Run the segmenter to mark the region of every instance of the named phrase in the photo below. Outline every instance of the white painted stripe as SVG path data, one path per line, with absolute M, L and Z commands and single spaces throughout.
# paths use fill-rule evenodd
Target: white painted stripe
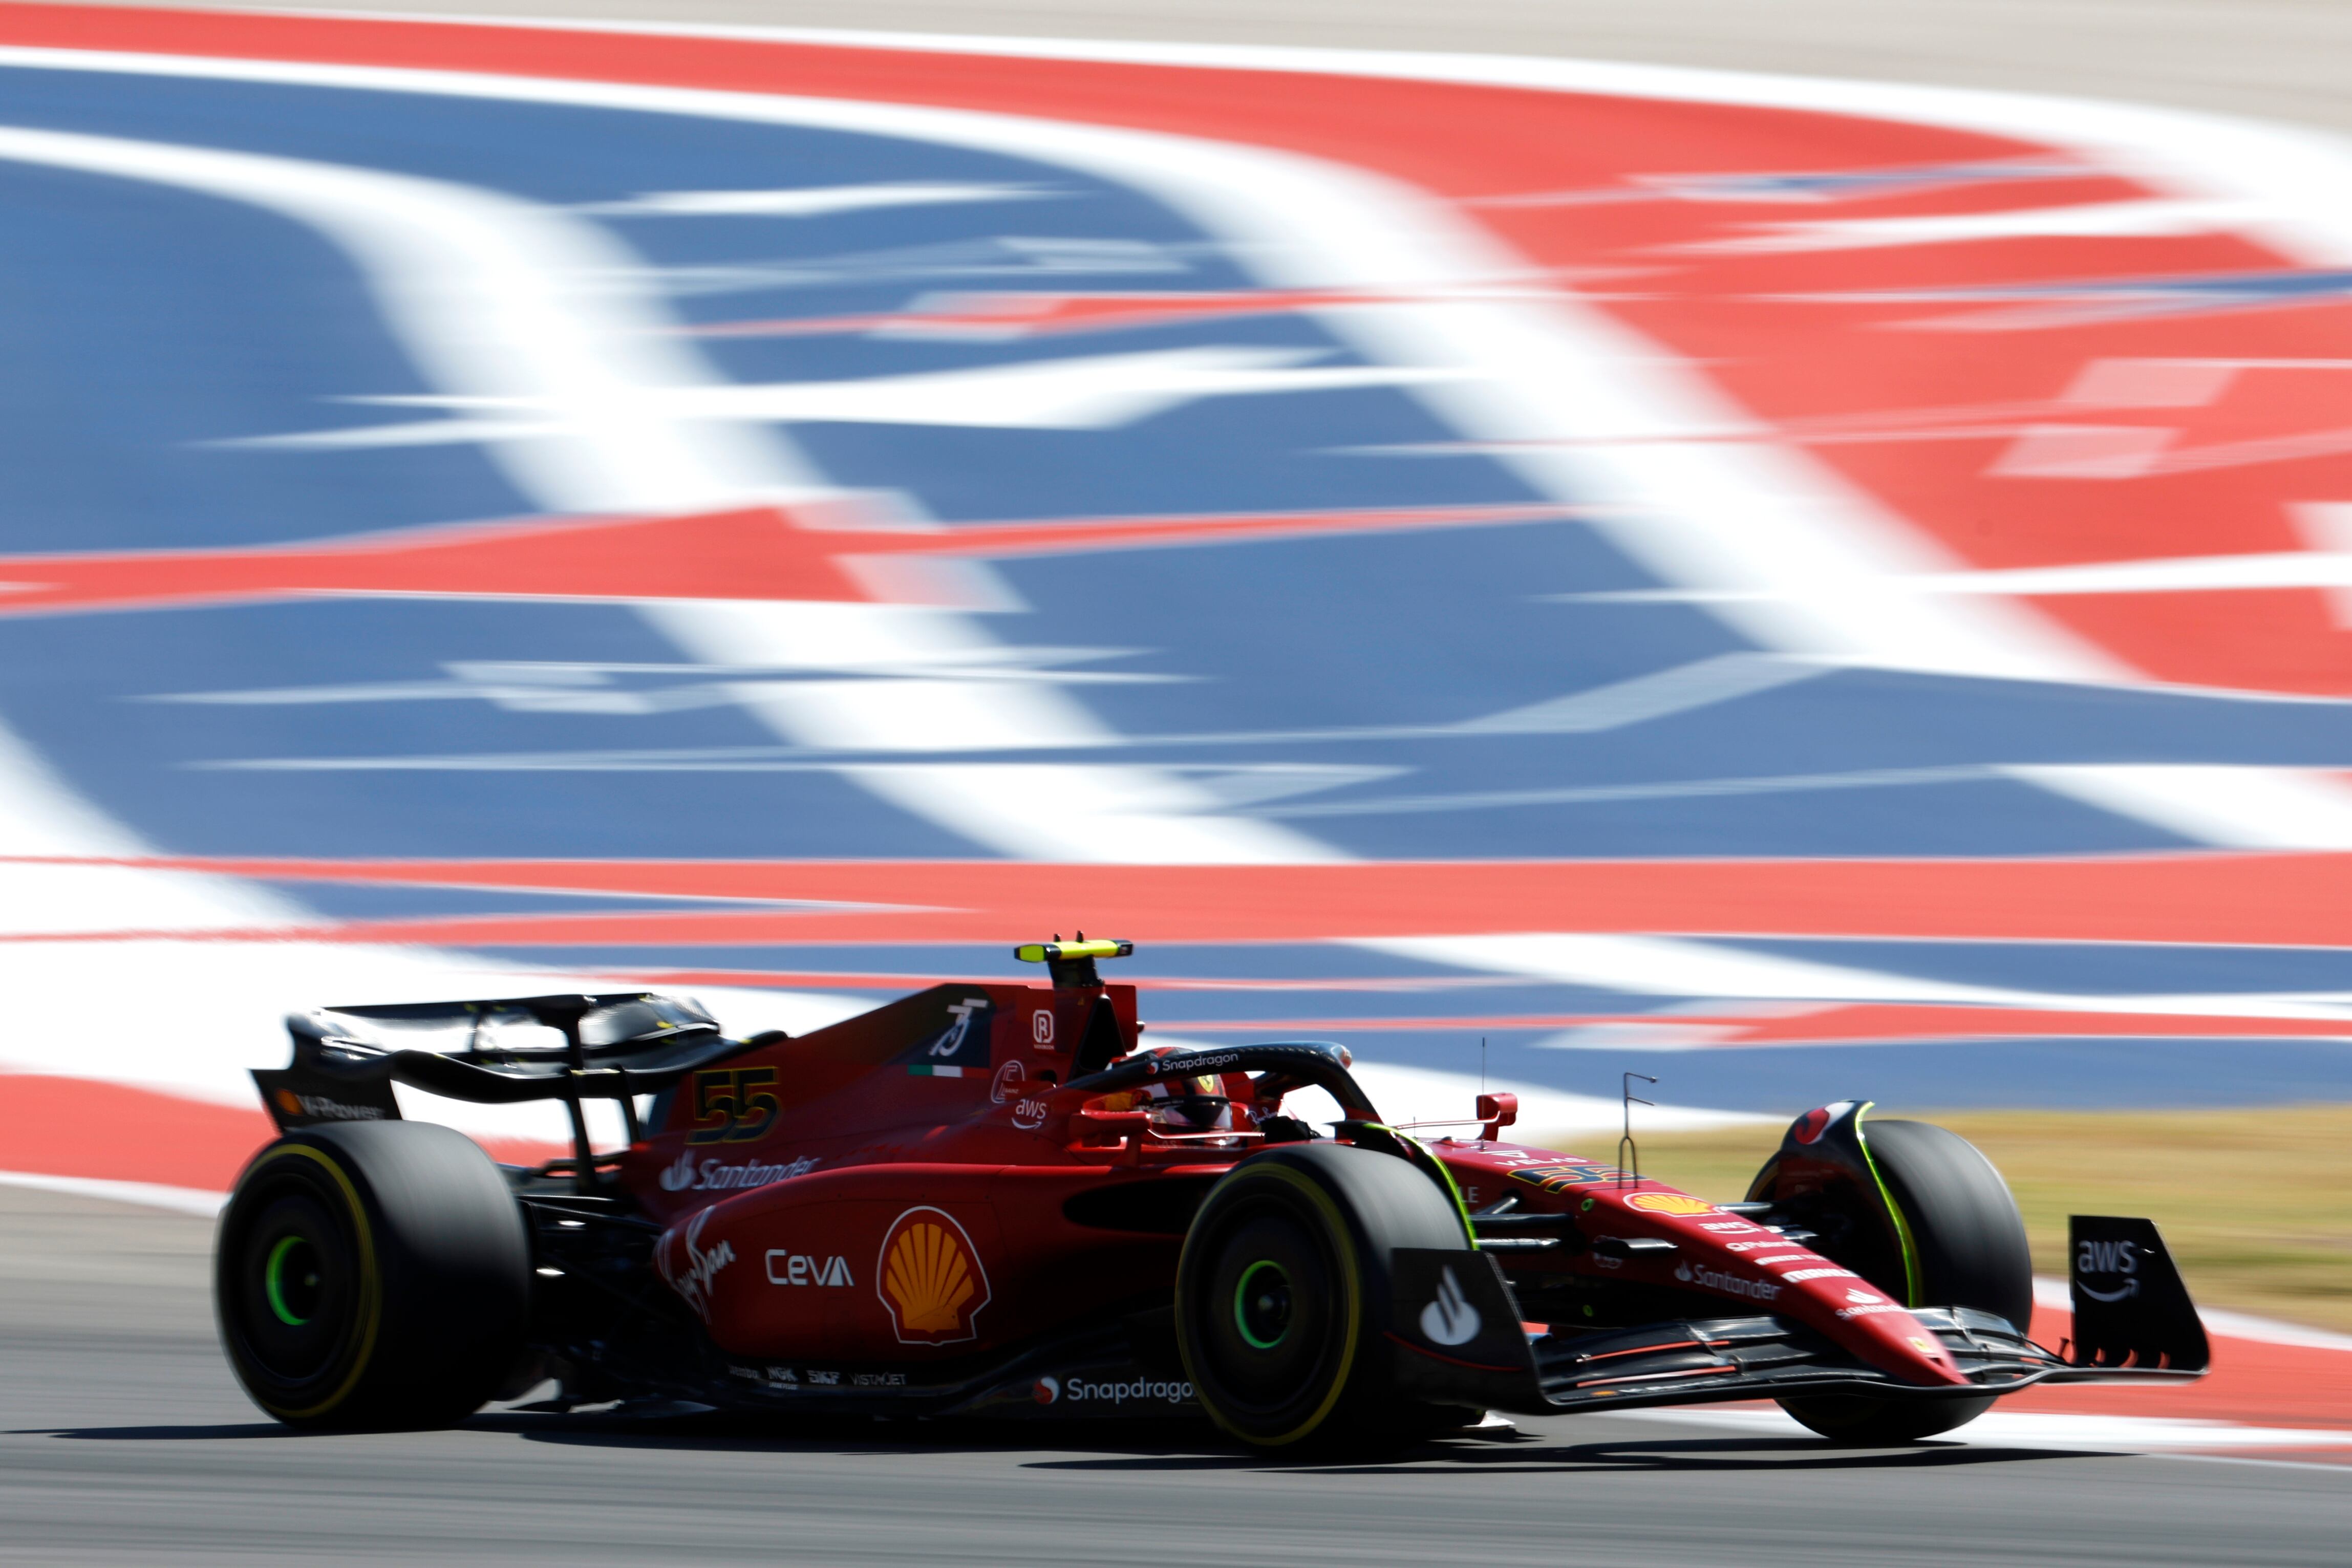
M 354 425 L 318 431 L 227 438 L 204 443 L 208 446 L 230 449 L 296 451 L 360 451 L 457 444 L 478 444 L 499 449 L 541 440 L 559 440 L 570 434 L 562 424 L 551 419 L 467 417 L 370 425 Z
M 838 381 L 706 388 L 678 400 L 683 418 L 887 423 L 1005 429 L 1106 429 L 1135 423 L 1201 398 L 1292 394 L 1413 384 L 1445 379 L 1454 372 L 1391 366 L 1301 366 L 1316 354 L 1307 350 L 1209 346 L 1118 355 L 1057 358 L 969 370 Z
M 209 1218 L 215 1216 L 226 1202 L 227 1193 L 140 1182 L 119 1181 L 0 1170 L 0 1186 L 42 1190 L 173 1210 Z
M 124 867 L 47 865 L 0 861 L 0 935 L 61 934 L 118 925 L 129 912 L 148 930 L 191 931 L 263 928 L 307 920 L 299 912 L 258 889 L 219 877 L 160 874 Z M 0 724 L 0 855 L 123 858 L 149 852 L 145 845 L 77 797 L 29 747 Z M 13 994 L 40 994 L 42 988 L 32 985 Z M 110 988 L 94 995 L 117 995 Z
M 2172 236 L 2241 227 L 2263 214 L 2241 202 L 2203 200 L 2142 200 L 2100 204 L 1883 218 L 1770 222 L 1747 225 L 1760 232 L 1745 236 L 1673 246 L 1675 251 L 1753 254 L 1835 251 L 2048 237 Z
M 1452 373 L 1385 366 L 1305 366 L 1316 350 L 1208 346 L 1118 355 L 1063 357 L 975 369 L 799 382 L 707 385 L 658 389 L 647 399 L 676 422 L 879 423 L 996 429 L 1104 429 L 1130 424 L 1204 398 L 1290 394 L 1415 384 L 1446 378 Z M 525 400 L 509 399 L 486 417 L 467 417 L 242 439 L 226 444 L 332 449 L 501 442 L 564 434 L 559 411 Z M 408 402 L 444 402 L 459 411 L 481 408 L 485 399 L 466 397 L 404 399 Z
M 2340 1353 L 2352 1353 L 2352 1336 L 2230 1311 L 2200 1306 L 2198 1314 L 2210 1335 L 2252 1342 Z M 2071 1292 L 2066 1280 L 2037 1276 L 2032 1282 L 2036 1307 L 2071 1312 Z
M 758 190 L 708 190 L 649 193 L 628 200 L 583 204 L 570 210 L 590 215 L 636 217 L 816 217 L 895 207 L 1033 200 L 1055 193 L 1028 185 L 904 182 L 899 183 Z
M 1458 734 L 1551 734 L 1603 732 L 1737 700 L 1827 674 L 1832 665 L 1737 653 L 1702 660 L 1465 722 L 1454 727 Z
M 2352 588 L 2352 553 L 2315 550 L 2247 553 L 2184 558 L 2151 558 L 2059 566 L 1932 574 L 1908 580 L 1899 586 L 1903 592 L 1921 595 L 2053 596 Z M 1635 590 L 1579 596 L 1586 601 L 1719 603 L 1763 596 L 1754 591 Z M 2046 426 L 2043 432 L 2094 430 L 2087 426 Z
M 2352 1337 L 2253 1315 L 2219 1309 L 2199 1308 L 2199 1316 L 2211 1335 L 2302 1348 L 2352 1354 Z
M 1969 1446 L 2114 1452 L 2213 1449 L 2279 1449 L 2352 1447 L 2352 1429 L 2258 1427 L 2189 1419 L 2014 1411 L 1999 1408 L 1931 1441 Z M 1761 1438 L 1809 1438 L 1813 1435 L 1779 1409 L 1713 1406 L 1687 1409 L 1606 1412 L 1599 1419 L 1654 1421 L 1746 1432 Z
M 645 613 L 696 656 L 712 663 L 773 669 L 862 670 L 896 666 L 903 678 L 745 682 L 734 688 L 738 700 L 781 735 L 807 746 L 885 752 L 1106 747 L 1119 737 L 1064 694 L 1012 672 L 999 679 L 1005 654 L 966 617 L 918 607 L 754 603 L 651 602 Z M 1307 863 L 1344 858 L 1303 833 L 1222 811 L 1217 796 L 1181 775 L 1155 768 L 1097 764 L 974 764 L 844 766 L 842 775 L 907 810 L 1005 853 L 1034 859 L 1140 863 Z
M 1028 859 L 1126 864 L 1265 864 L 1331 862 L 1346 858 L 1276 824 L 1215 814 L 1218 793 L 1178 775 L 1116 766 L 1082 764 L 943 763 L 843 766 L 841 772 L 879 796 L 977 839 Z
M 2098 765 L 2095 766 L 2015 766 L 2002 771 L 2067 797 L 2154 826 L 2193 841 L 2245 849 L 2293 851 L 2352 851 L 2352 789 L 2342 775 L 2320 770 L 2259 767 L 2164 765 Z

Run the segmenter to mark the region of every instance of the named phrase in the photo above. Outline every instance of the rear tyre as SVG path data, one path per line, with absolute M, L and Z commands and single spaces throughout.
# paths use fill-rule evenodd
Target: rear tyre
M 1395 1395 L 1379 1306 L 1391 1299 L 1389 1260 L 1395 1248 L 1468 1249 L 1464 1225 L 1452 1201 L 1408 1161 L 1370 1150 L 1321 1143 L 1281 1145 L 1240 1163 L 1212 1190 L 1193 1219 L 1179 1262 L 1175 1322 L 1181 1353 L 1198 1397 L 1222 1427 L 1248 1445 L 1271 1448 L 1312 1442 L 1393 1443 L 1476 1420 L 1475 1413 L 1406 1402 Z
M 2022 1333 L 2030 1333 L 2032 1296 L 2030 1251 L 2017 1204 L 1998 1170 L 1973 1145 L 1945 1129 L 1925 1123 L 1873 1119 L 1864 1128 L 1864 1143 L 1889 1199 L 1901 1216 L 1911 1239 L 1911 1267 L 1883 1263 L 1861 1270 L 1878 1289 L 1911 1306 L 1963 1306 L 1998 1313 Z M 1863 1447 L 1901 1444 L 1956 1429 L 1991 1408 L 1992 1396 L 1929 1400 L 1838 1396 L 1780 1399 L 1781 1407 L 1808 1428 L 1841 1443 Z
M 242 1176 L 223 1216 L 215 1249 L 215 1300 L 222 1340 L 239 1380 L 260 1408 L 290 1426 L 321 1428 L 411 1428 L 453 1425 L 490 1398 L 520 1354 L 530 1299 L 530 1240 L 519 1205 L 488 1156 L 463 1134 L 428 1123 L 384 1122 L 321 1125 L 289 1134 L 260 1153 Z

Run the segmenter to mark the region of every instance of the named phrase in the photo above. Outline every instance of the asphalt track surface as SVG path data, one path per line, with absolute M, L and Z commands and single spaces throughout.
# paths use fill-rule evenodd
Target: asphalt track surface
M 1904 1450 L 1855 1450 L 1622 1417 L 1528 1421 L 1515 1440 L 1433 1444 L 1383 1462 L 1297 1464 L 1255 1459 L 1189 1428 L 1063 1429 L 1042 1442 L 1028 1432 L 616 1426 L 584 1418 L 484 1415 L 458 1432 L 297 1437 L 261 1419 L 235 1386 L 212 1335 L 206 1284 L 209 1222 L 75 1197 L 0 1189 L 0 1250 L 10 1278 L 0 1301 L 0 1562 L 49 1564 L 268 1563 L 721 1563 L 1159 1564 L 1426 1563 L 1676 1565 L 2336 1564 L 2352 1524 L 2352 1471 L 2291 1465 L 1931 1445 Z

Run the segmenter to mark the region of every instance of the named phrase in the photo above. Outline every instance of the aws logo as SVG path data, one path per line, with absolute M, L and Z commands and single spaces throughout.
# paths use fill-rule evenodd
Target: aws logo
M 992 1299 L 991 1287 L 973 1244 L 959 1222 L 940 1208 L 919 1207 L 902 1212 L 885 1235 L 876 1268 L 877 1292 L 890 1313 L 898 1340 L 907 1343 L 948 1344 L 977 1339 L 976 1317 Z
M 2074 1263 L 2074 1287 L 2084 1295 L 2102 1302 L 2117 1302 L 2138 1296 L 2142 1285 L 2138 1278 L 2139 1250 L 2132 1240 L 2080 1239 Z M 2089 1284 L 2085 1277 L 2095 1275 L 2116 1278 L 2120 1282 L 2112 1290 L 2102 1291 Z

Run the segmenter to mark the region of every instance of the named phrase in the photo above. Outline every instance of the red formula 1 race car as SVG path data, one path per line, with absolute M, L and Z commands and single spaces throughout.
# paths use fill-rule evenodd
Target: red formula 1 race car
M 1134 988 L 1102 984 L 1095 965 L 1129 945 L 1083 941 L 1019 949 L 1051 968 L 1053 987 L 946 983 L 802 1038 L 730 1039 L 695 1005 L 636 993 L 330 1009 L 292 1019 L 293 1064 L 255 1075 L 283 1134 L 250 1162 L 223 1217 L 216 1261 L 217 1317 L 235 1371 L 261 1407 L 295 1427 L 436 1426 L 555 1378 L 559 1409 L 609 1400 L 792 1413 L 1026 1417 L 1203 1414 L 1252 1446 L 1435 1432 L 1498 1410 L 1541 1414 L 1770 1396 L 1815 1431 L 1847 1441 L 1904 1441 L 1960 1426 L 2004 1394 L 2048 1381 L 2195 1378 L 2208 1364 L 2206 1337 L 2159 1238 L 2145 1219 L 2076 1218 L 2071 1357 L 2029 1340 L 2032 1282 L 2019 1211 L 1997 1171 L 1956 1135 L 1841 1102 L 1799 1117 L 1742 1203 L 1713 1204 L 1594 1160 L 1502 1142 L 1510 1097 L 1482 1100 L 1477 1135 L 1421 1141 L 1383 1124 L 1335 1044 L 1286 1042 L 1188 1051 L 1141 1050 Z M 577 1154 L 535 1170 L 502 1167 L 453 1130 L 400 1119 L 394 1083 L 476 1103 L 557 1099 L 571 1106 Z M 630 1132 L 625 1149 L 593 1154 L 580 1104 L 616 1100 Z M 1339 1105 L 1327 1136 L 1282 1107 L 1311 1085 Z

